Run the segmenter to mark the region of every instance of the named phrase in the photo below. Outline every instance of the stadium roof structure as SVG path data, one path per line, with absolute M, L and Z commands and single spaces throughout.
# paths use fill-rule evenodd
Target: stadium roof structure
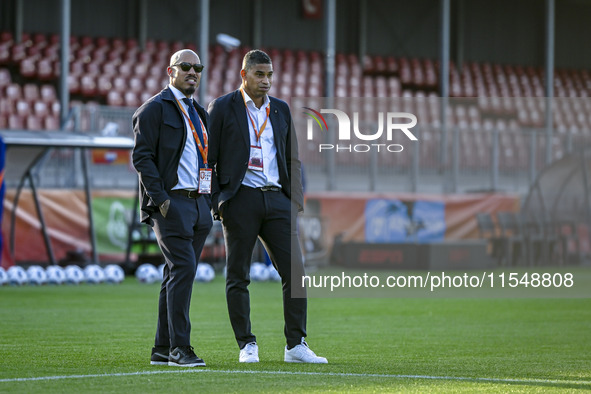
M 66 148 L 97 148 L 120 149 L 131 149 L 133 146 L 133 139 L 126 137 L 110 136 L 94 135 L 86 133 L 81 133 L 58 131 L 45 131 L 42 133 L 30 131 L 1 130 L 0 135 L 6 144 L 11 146 L 28 147 L 43 147 Z
M 33 172 L 52 149 L 79 148 L 82 153 L 82 168 L 89 219 L 89 230 L 94 263 L 98 263 L 98 258 L 91 206 L 91 197 L 87 160 L 83 152 L 87 149 L 133 149 L 133 139 L 126 137 L 114 137 L 61 131 L 57 132 L 45 132 L 41 133 L 21 130 L 13 131 L 1 130 L 0 137 L 6 146 L 5 169 L 5 179 L 11 179 L 19 181 L 13 204 L 10 231 L 10 250 L 14 256 L 15 215 L 20 193 L 28 179 L 31 188 L 47 252 L 49 262 L 52 264 L 56 263 L 36 188 Z

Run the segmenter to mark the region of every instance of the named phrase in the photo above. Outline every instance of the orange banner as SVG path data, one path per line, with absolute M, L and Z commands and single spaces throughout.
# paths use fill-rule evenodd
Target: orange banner
M 344 242 L 366 242 L 366 208 L 368 201 L 377 199 L 408 202 L 434 202 L 442 204 L 444 208 L 444 240 L 456 240 L 478 238 L 478 229 L 476 219 L 476 214 L 482 212 L 495 213 L 499 211 L 517 211 L 519 207 L 519 197 L 515 195 L 499 194 L 478 194 L 444 195 L 399 193 L 385 194 L 375 193 L 357 193 L 325 192 L 307 194 L 306 214 L 319 215 L 324 221 L 324 238 L 330 251 L 336 235 Z
M 91 252 L 88 213 L 84 191 L 80 190 L 54 189 L 44 189 L 37 191 L 42 211 L 48 229 L 48 233 L 55 257 L 58 261 L 66 256 L 67 251 L 80 251 L 89 256 Z M 28 261 L 44 262 L 48 261 L 47 252 L 41 231 L 41 227 L 31 191 L 27 189 L 23 189 L 20 196 L 16 212 L 15 231 L 15 262 Z M 6 190 L 4 202 L 4 215 L 2 223 L 2 230 L 5 237 L 4 248 L 10 248 L 10 225 L 14 204 L 15 189 Z M 133 191 L 110 191 L 93 191 L 93 198 L 105 196 L 128 198 L 133 198 L 135 195 Z
M 494 194 L 438 195 L 424 194 L 396 193 L 389 194 L 325 192 L 308 194 L 305 214 L 321 217 L 323 222 L 322 237 L 330 251 L 336 235 L 340 236 L 343 242 L 366 242 L 368 228 L 367 208 L 368 202 L 376 200 L 397 201 L 410 206 L 412 202 L 434 203 L 442 208 L 443 232 L 441 236 L 444 240 L 458 240 L 478 237 L 476 214 L 480 212 L 517 211 L 519 207 L 519 197 L 514 195 Z M 83 251 L 87 256 L 91 254 L 88 214 L 85 196 L 82 190 L 44 189 L 39 191 L 39 197 L 55 257 L 58 261 L 66 256 L 67 251 Z M 47 261 L 47 255 L 33 198 L 30 190 L 26 189 L 22 191 L 16 214 L 15 245 L 15 261 Z M 13 210 L 14 190 L 7 190 L 4 202 L 5 214 L 2 223 L 2 228 L 5 238 L 5 247 L 9 247 L 10 221 Z M 99 232 L 96 226 L 112 227 L 115 235 L 126 231 L 119 222 L 126 220 L 123 207 L 116 216 L 105 225 L 105 221 L 95 215 L 95 231 Z M 105 190 L 93 192 L 93 199 L 109 198 L 134 199 L 135 195 L 134 191 Z

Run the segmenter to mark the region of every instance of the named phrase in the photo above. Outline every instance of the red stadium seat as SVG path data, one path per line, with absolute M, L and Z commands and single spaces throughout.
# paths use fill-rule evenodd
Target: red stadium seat
M 80 41 L 81 46 L 87 47 L 92 46 L 94 47 L 94 39 L 91 37 L 87 36 L 83 36 L 79 38 L 79 43 Z
M 23 86 L 23 98 L 29 101 L 39 100 L 40 96 L 39 88 L 36 84 L 32 83 L 28 83 Z
M 367 74 L 373 74 L 375 71 L 375 67 L 374 62 L 372 57 L 368 55 L 365 55 L 363 59 L 363 72 Z
M 102 64 L 103 75 L 107 75 L 112 76 L 110 75 L 115 75 L 117 72 L 118 65 L 116 61 L 108 61 Z
M 388 56 L 385 61 L 386 61 L 386 70 L 387 74 L 392 75 L 397 75 L 399 72 L 399 70 L 397 62 L 395 58 L 391 56 Z
M 58 34 L 50 34 L 49 37 L 49 41 L 50 45 L 59 45 L 61 40 L 61 36 Z
M 387 84 L 385 77 L 381 76 L 379 76 L 375 78 L 376 96 L 374 97 L 388 97 Z
M 407 86 L 411 84 L 413 80 L 413 77 L 411 68 L 410 64 L 408 60 L 404 58 L 400 58 L 402 59 L 399 59 L 399 67 L 400 79 L 403 86 Z
M 147 39 L 146 41 L 145 39 L 144 50 L 144 51 L 148 52 L 153 53 L 157 51 L 157 46 L 156 41 L 151 39 Z
M 151 77 L 155 77 L 159 79 L 168 75 L 166 73 L 167 67 L 165 64 L 161 63 L 155 63 L 151 65 L 150 65 L 148 69 L 148 73 L 147 74 Z
M 309 86 L 308 95 L 310 97 L 317 97 L 322 96 L 322 87 L 318 84 L 312 84 Z
M 91 97 L 95 95 L 96 95 L 97 91 L 96 81 L 94 75 L 83 75 L 80 82 L 80 91 L 84 96 Z
M 41 118 L 40 118 L 35 115 L 28 115 L 26 118 L 26 129 L 28 130 L 32 130 L 39 131 L 43 129 L 44 129 L 44 127 Z
M 152 97 L 153 95 L 152 93 L 145 91 L 140 94 L 140 99 L 141 103 L 143 103 Z
M 39 80 L 44 81 L 52 80 L 57 78 L 56 67 L 56 60 L 49 58 L 41 58 L 37 64 L 37 73 Z
M 109 47 L 110 43 L 108 42 L 110 41 L 108 38 L 104 37 L 97 37 L 95 40 L 98 48 Z
M 13 41 L 13 37 L 12 32 L 8 31 L 3 31 L 1 32 L 0 33 L 0 42 L 5 43 L 3 42 Z
M 111 75 L 107 74 L 103 74 L 98 77 L 97 82 L 97 91 L 99 95 L 106 96 L 108 93 L 112 88 Z
M 362 96 L 365 97 L 374 97 L 375 93 L 374 86 L 374 78 L 369 76 L 364 76 L 362 80 Z
M 111 62 L 112 62 L 116 64 L 116 65 L 120 64 L 123 60 L 124 56 L 124 54 L 127 50 L 123 47 L 117 47 L 119 48 L 114 48 L 110 51 L 107 54 L 107 58 L 104 63 Z
M 69 63 L 69 72 L 71 76 L 73 74 L 78 75 L 82 75 L 85 71 L 84 67 L 84 63 L 80 61 L 73 61 Z
M 160 91 L 165 85 L 163 82 L 162 78 L 158 78 L 150 77 L 146 79 L 146 91 L 151 95 L 152 95 Z M 217 86 L 221 83 L 212 78 L 209 84 L 209 89 L 213 86 Z
M 5 91 L 5 97 L 11 100 L 15 101 L 23 97 L 22 93 L 22 89 L 20 85 L 15 83 L 11 83 L 6 86 Z
M 26 50 L 28 45 L 30 45 L 30 42 L 22 42 L 18 44 L 13 45 L 11 49 L 11 62 L 15 63 L 19 63 L 28 56 Z
M 33 103 L 33 110 L 34 114 L 40 117 L 44 117 L 49 115 L 49 109 L 47 103 L 38 100 Z
M 15 102 L 9 99 L 0 96 L 0 115 L 7 115 L 11 114 L 15 112 Z
M 383 57 L 381 56 L 374 56 L 374 73 L 381 75 L 385 74 L 387 69 L 386 67 L 386 63 Z
M 0 68 L 0 90 L 1 90 L 10 84 L 12 81 L 11 75 L 9 70 L 5 68 Z
M 388 95 L 391 97 L 400 97 L 401 93 L 401 86 L 400 79 L 396 77 L 389 77 L 387 81 L 388 89 Z
M 129 80 L 128 87 L 132 92 L 137 93 L 142 92 L 140 91 L 144 90 L 144 86 L 143 79 L 141 79 L 137 77 L 131 77 Z
M 112 90 L 108 93 L 107 98 L 107 104 L 113 106 L 123 106 L 124 103 L 123 98 L 120 92 L 115 90 Z
M 128 86 L 126 78 L 125 78 L 121 76 L 115 76 L 112 81 L 113 89 L 119 91 L 119 92 L 123 92 L 127 90 Z
M 37 73 L 37 68 L 36 63 L 39 57 L 35 56 L 28 56 L 21 60 L 20 65 L 20 73 L 23 77 L 27 78 L 31 78 L 36 77 Z
M 55 116 L 61 116 L 61 106 L 60 102 L 56 100 L 50 104 L 50 108 L 51 114 L 53 114 Z
M 18 99 L 15 104 L 16 112 L 16 114 L 20 116 L 25 117 L 31 113 L 32 113 L 32 107 L 29 103 L 29 102 L 24 99 Z
M 143 66 L 145 70 L 148 65 L 152 63 L 153 59 L 153 52 L 143 51 L 138 53 L 137 60 L 138 63 L 135 66 L 136 69 L 139 66 Z M 137 72 L 137 69 L 133 71 Z
M 80 75 L 78 74 L 69 74 L 68 77 L 68 88 L 70 93 L 74 94 L 78 94 L 80 91 Z
M 96 78 L 101 72 L 101 64 L 97 62 L 93 61 L 91 61 L 86 64 L 86 70 L 85 75 L 89 75 L 93 78 Z
M 130 59 L 126 59 L 119 65 L 117 75 L 123 77 L 129 77 L 134 74 L 135 74 L 135 68 L 137 61 L 137 60 L 133 58 L 128 58 Z
M 22 116 L 15 114 L 10 114 L 8 117 L 8 128 L 11 129 L 24 129 L 25 125 L 24 119 Z
M 12 43 L 7 42 L 5 43 L 0 44 L 0 65 L 7 65 L 11 63 L 11 57 Z
M 112 50 L 116 50 L 125 48 L 125 44 L 122 38 L 113 38 L 111 41 L 111 46 Z
M 124 105 L 128 107 L 133 107 L 137 108 L 141 105 L 139 93 L 131 91 L 128 91 L 124 93 L 124 97 L 123 102 L 124 100 Z

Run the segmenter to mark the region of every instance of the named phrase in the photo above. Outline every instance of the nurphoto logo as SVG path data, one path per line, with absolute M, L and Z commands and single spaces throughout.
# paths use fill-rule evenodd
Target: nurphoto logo
M 307 111 L 303 113 L 308 115 L 307 124 L 307 140 L 311 141 L 314 140 L 314 129 L 319 128 L 321 132 L 328 129 L 328 124 L 325 118 L 322 114 L 331 114 L 335 116 L 338 126 L 338 144 L 322 143 L 317 144 L 319 152 L 333 150 L 336 152 L 368 152 L 374 150 L 378 152 L 385 151 L 395 153 L 403 152 L 403 145 L 396 143 L 390 143 L 395 132 L 402 132 L 410 141 L 418 141 L 415 135 L 409 130 L 417 125 L 417 118 L 414 114 L 406 112 L 379 112 L 377 119 L 377 131 L 363 132 L 360 129 L 360 123 L 368 124 L 370 122 L 360 122 L 359 112 L 353 112 L 353 127 L 351 127 L 351 119 L 346 112 L 336 109 L 327 109 L 323 108 L 318 111 L 308 107 L 302 107 Z M 373 143 L 346 144 L 356 139 L 362 141 L 372 141 Z M 376 143 L 384 135 L 384 129 L 387 143 Z M 374 122 L 372 122 L 374 128 L 376 127 Z

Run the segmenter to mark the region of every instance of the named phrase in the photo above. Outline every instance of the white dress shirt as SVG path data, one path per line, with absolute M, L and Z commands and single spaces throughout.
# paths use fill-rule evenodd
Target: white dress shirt
M 199 163 L 198 156 L 199 152 L 195 141 L 192 132 L 189 122 L 186 116 L 182 115 L 185 125 L 187 135 L 186 138 L 186 142 L 182 152 L 177 172 L 178 176 L 178 183 L 172 188 L 173 190 L 177 189 L 198 190 Z M 171 90 L 188 116 L 189 110 L 187 104 L 182 100 L 186 97 L 181 91 L 169 84 Z M 199 125 L 193 125 L 196 127 L 202 127 Z
M 251 187 L 276 186 L 280 187 L 276 147 L 274 143 L 274 137 L 272 125 L 270 119 L 268 119 L 265 128 L 258 141 L 251 121 L 247 112 L 246 116 L 249 129 L 250 141 L 250 146 L 259 146 L 262 148 L 263 166 L 263 171 L 251 170 L 247 170 L 242 184 Z M 268 95 L 265 96 L 264 102 L 260 109 L 256 107 L 253 100 L 249 97 L 247 93 L 243 90 L 247 108 L 254 123 L 259 131 L 267 117 L 266 107 L 270 105 L 270 101 Z

